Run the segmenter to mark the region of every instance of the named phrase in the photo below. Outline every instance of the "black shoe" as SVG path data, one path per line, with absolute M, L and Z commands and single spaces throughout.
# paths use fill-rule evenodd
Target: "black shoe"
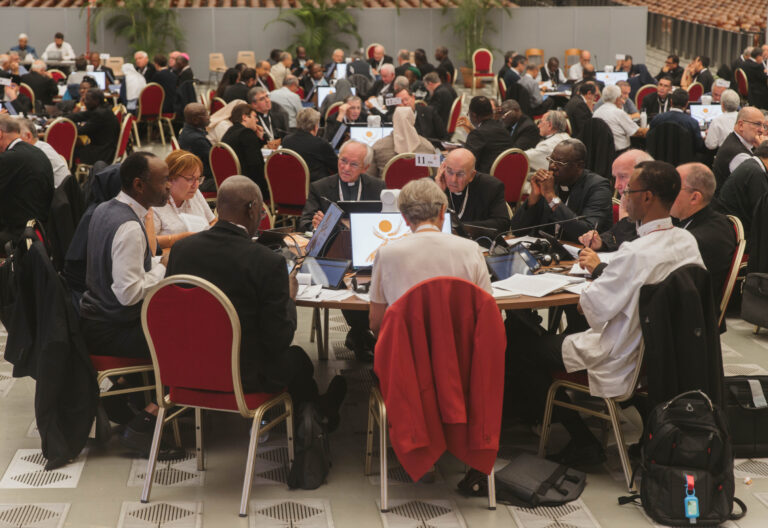
M 328 426 L 328 432 L 332 432 L 338 428 L 340 418 L 339 411 L 347 392 L 347 384 L 345 378 L 337 374 L 331 381 L 326 392 L 318 398 L 318 407 L 321 413 L 327 418 Z
M 120 444 L 127 449 L 132 450 L 139 458 L 148 458 L 151 447 L 156 417 L 145 411 L 142 411 L 126 426 L 122 434 L 119 438 Z M 186 457 L 186 451 L 182 448 L 172 447 L 162 444 L 158 453 L 158 460 L 163 461 L 180 459 Z
M 101 402 L 97 406 L 95 422 L 95 439 L 98 444 L 105 444 L 111 436 L 112 431 L 109 418 Z
M 357 360 L 363 362 L 369 363 L 373 362 L 373 349 L 367 344 L 368 338 L 366 338 L 365 333 L 349 331 L 345 340 L 345 347 L 353 351 Z
M 606 455 L 601 445 L 597 443 L 592 443 L 585 445 L 578 445 L 570 441 L 563 450 L 546 458 L 557 463 L 571 467 L 578 467 L 593 466 L 601 464 L 606 461 Z

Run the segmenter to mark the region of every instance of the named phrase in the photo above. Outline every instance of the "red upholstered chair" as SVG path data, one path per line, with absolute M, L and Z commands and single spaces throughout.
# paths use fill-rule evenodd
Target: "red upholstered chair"
M 19 84 L 19 93 L 26 96 L 30 99 L 33 110 L 35 107 L 35 96 L 34 92 L 29 85 L 23 82 Z
M 265 163 L 265 175 L 269 188 L 271 200 L 271 210 L 273 215 L 294 216 L 300 216 L 306 201 L 308 194 L 310 177 L 308 168 L 305 162 L 297 152 L 282 148 L 273 152 L 267 159 Z
M 620 199 L 614 198 L 612 198 L 612 209 L 613 223 L 615 224 L 619 222 L 620 218 L 619 219 L 620 213 L 620 206 L 621 202 Z
M 115 157 L 113 161 L 113 164 L 123 160 L 125 156 L 130 138 L 133 124 L 134 124 L 135 118 L 131 113 L 127 113 L 123 119 L 121 125 L 120 133 L 117 145 Z
M 44 135 L 44 141 L 52 146 L 56 152 L 62 155 L 71 169 L 74 158 L 74 150 L 78 134 L 77 127 L 74 122 L 66 118 L 56 118 L 47 128 Z
M 503 102 L 506 98 L 506 84 L 503 78 L 497 76 L 497 84 L 499 96 Z
M 734 73 L 734 77 L 736 81 L 739 95 L 745 100 L 748 96 L 748 81 L 745 73 L 742 68 L 737 68 Z
M 330 105 L 326 112 L 324 116 L 324 121 L 327 123 L 330 117 L 337 114 L 342 104 L 344 104 L 341 100 Z
M 270 92 L 276 89 L 276 83 L 274 78 L 271 73 L 268 73 L 266 80 L 266 84 Z
M 210 113 L 211 115 L 222 108 L 226 105 L 226 103 L 223 99 L 216 97 L 215 97 L 211 100 L 210 109 Z
M 657 92 L 657 86 L 650 84 L 641 87 L 637 92 L 635 98 L 635 102 L 638 110 L 642 111 L 642 103 L 644 98 L 649 95 L 653 94 Z
M 48 72 L 53 80 L 57 83 L 62 80 L 66 79 L 67 78 L 65 74 L 60 70 L 56 69 L 49 69 Z
M 728 215 L 729 220 L 732 222 L 736 236 L 737 244 L 733 255 L 731 264 L 725 284 L 720 306 L 718 325 L 721 325 L 725 317 L 726 310 L 741 266 L 745 256 L 745 249 L 746 243 L 744 229 L 742 223 L 736 216 Z
M 235 152 L 229 145 L 220 142 L 213 145 L 209 153 L 209 162 L 217 188 L 222 184 L 225 179 L 231 176 L 241 174 L 241 166 L 238 158 Z
M 476 85 L 476 81 L 478 78 L 482 80 L 493 79 L 495 75 L 492 70 L 493 62 L 493 55 L 491 51 L 485 48 L 481 48 L 473 52 L 472 59 L 473 71 L 472 94 L 475 95 Z
M 263 217 L 259 225 L 259 230 L 268 230 L 273 229 L 274 225 L 274 217 L 269 210 L 265 204 L 263 204 Z
M 180 146 L 176 137 L 172 137 L 170 141 L 172 151 L 175 151 L 180 149 Z
M 697 82 L 693 82 L 688 88 L 689 99 L 689 103 L 697 103 L 699 102 L 704 91 L 702 83 Z
M 387 162 L 384 168 L 382 177 L 385 181 L 387 189 L 401 189 L 404 185 L 413 180 L 430 176 L 429 168 L 425 166 L 416 166 L 415 161 L 415 154 L 411 153 L 404 153 L 395 156 Z
M 515 204 L 520 201 L 522 189 L 527 177 L 529 166 L 529 161 L 525 152 L 516 148 L 503 151 L 496 159 L 491 167 L 490 174 L 503 182 L 505 189 L 505 201 L 511 204 Z
M 380 383 L 371 390 L 368 409 L 368 425 L 366 441 L 365 474 L 372 475 L 373 438 L 374 426 L 379 428 L 380 506 L 382 512 L 388 511 L 387 468 L 387 435 L 389 431 L 392 445 L 404 468 L 415 479 L 431 458 L 440 456 L 436 429 L 442 428 L 443 449 L 455 448 L 466 452 L 478 470 L 488 473 L 488 491 L 489 509 L 496 509 L 493 464 L 499 444 L 493 446 L 490 439 L 468 438 L 469 414 L 476 411 L 484 415 L 476 417 L 488 424 L 500 423 L 503 385 L 504 352 L 506 341 L 502 318 L 491 295 L 468 281 L 452 277 L 436 277 L 417 284 L 391 305 L 385 314 L 376 348 L 374 369 Z M 407 406 L 412 386 L 424 396 L 411 413 L 397 415 Z M 417 432 L 426 445 L 414 447 L 406 431 Z M 462 443 L 475 441 L 489 442 L 476 451 Z M 409 427 L 409 418 L 423 415 L 424 422 Z M 431 366 L 437 362 L 445 367 L 434 369 L 412 367 L 422 365 Z M 487 375 L 483 383 L 471 385 L 471 379 Z M 471 403 L 475 397 L 483 399 L 482 410 Z M 419 343 L 428 343 L 428 350 L 419 349 Z M 482 343 L 473 341 L 480 334 Z M 440 415 L 443 410 L 449 410 L 449 415 Z M 493 430 L 486 430 L 484 434 L 493 435 Z M 439 409 L 433 409 L 429 402 L 433 402 Z
M 464 95 L 456 98 L 453 103 L 449 115 L 449 121 L 447 125 L 447 131 L 449 135 L 455 132 L 458 120 L 461 114 L 462 107 Z
M 163 129 L 163 122 L 168 125 L 173 136 L 173 128 L 170 121 L 172 114 L 163 114 L 162 109 L 166 95 L 162 86 L 156 83 L 148 83 L 142 90 L 139 96 L 137 118 L 137 123 L 148 123 L 147 134 L 147 138 L 149 142 L 150 124 L 156 124 L 158 128 L 163 146 L 165 146 L 165 135 Z
M 202 409 L 239 413 L 243 417 L 252 421 L 247 460 L 239 514 L 246 517 L 259 436 L 282 422 L 286 422 L 289 464 L 293 461 L 292 401 L 288 393 L 244 393 L 240 373 L 240 353 L 241 327 L 235 308 L 223 292 L 210 282 L 190 275 L 176 275 L 163 280 L 148 293 L 142 305 L 141 317 L 143 330 L 150 349 L 155 374 L 157 401 L 159 408 L 141 499 L 144 504 L 149 501 L 163 428 L 167 413 L 175 406 L 195 408 L 197 467 L 201 472 L 204 468 L 204 457 L 202 441 Z M 262 425 L 265 413 L 271 409 L 281 407 L 285 410 Z M 180 307 L 184 307 L 186 315 L 182 318 L 178 317 Z

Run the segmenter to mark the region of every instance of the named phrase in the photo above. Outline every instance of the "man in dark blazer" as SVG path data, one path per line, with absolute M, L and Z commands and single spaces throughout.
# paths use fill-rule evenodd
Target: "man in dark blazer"
M 434 56 L 437 63 L 436 69 L 441 69 L 451 75 L 451 81 L 455 81 L 454 75 L 455 73 L 455 69 L 453 64 L 448 56 L 448 49 L 444 46 L 440 46 L 436 48 Z
M 228 103 L 236 99 L 247 101 L 248 91 L 254 85 L 256 76 L 256 70 L 252 68 L 245 68 L 240 74 L 238 82 L 229 86 L 225 90 L 223 100 Z
M 210 121 L 210 117 L 206 108 L 202 103 L 189 103 L 184 110 L 185 123 L 179 135 L 179 147 L 194 154 L 200 159 L 203 165 L 203 175 L 205 179 L 199 188 L 202 192 L 212 192 L 217 190 L 210 166 L 209 154 L 212 146 L 206 134 L 206 128 Z
M 21 140 L 19 122 L 6 116 L 0 116 L 0 256 L 5 256 L 5 246 L 7 242 L 16 240 L 23 230 L 27 221 L 34 218 L 44 222 L 48 219 L 54 188 L 53 172 L 51 164 L 43 151 Z
M 762 49 L 756 46 L 751 53 L 751 58 L 743 63 L 742 68 L 746 76 L 748 83 L 748 100 L 750 105 L 762 109 L 768 109 L 768 78 L 762 64 Z
M 502 120 L 512 140 L 513 147 L 523 150 L 534 148 L 540 141 L 540 137 L 538 128 L 531 118 L 523 113 L 519 103 L 513 99 L 507 99 L 502 104 Z
M 711 274 L 713 291 L 715 298 L 715 306 L 719 307 L 736 246 L 736 238 L 734 228 L 726 216 L 714 210 L 710 204 L 714 196 L 716 184 L 714 175 L 710 169 L 701 163 L 689 163 L 676 167 L 681 179 L 681 189 L 670 211 L 670 215 L 678 220 L 676 226 L 688 230 L 696 238 L 704 265 Z
M 511 85 L 516 83 L 521 79 L 527 65 L 527 58 L 523 55 L 518 54 L 513 57 L 510 62 L 510 68 L 505 73 L 504 79 L 506 87 L 509 89 Z
M 91 88 L 86 93 L 84 101 L 86 110 L 67 115 L 66 117 L 78 124 L 78 135 L 86 136 L 90 139 L 88 145 L 77 145 L 75 149 L 75 155 L 82 163 L 93 164 L 99 160 L 109 164 L 113 162 L 120 131 L 120 124 L 111 109 L 104 102 L 104 93 L 98 88 Z
M 585 169 L 586 149 L 583 143 L 577 139 L 566 139 L 557 145 L 550 156 L 549 170 L 539 169 L 531 178 L 531 191 L 528 199 L 519 206 L 512 219 L 511 228 L 515 229 L 571 219 L 578 216 L 587 217 L 580 220 L 572 220 L 546 229 L 565 241 L 577 242 L 580 236 L 590 230 L 605 231 L 612 225 L 612 206 L 610 185 L 607 179 Z
M 436 71 L 425 75 L 423 80 L 426 88 L 430 95 L 427 99 L 428 105 L 434 109 L 445 124 L 449 123 L 451 107 L 458 96 L 452 86 L 442 83 Z
M 297 152 L 307 164 L 312 182 L 319 180 L 336 172 L 338 164 L 338 157 L 329 142 L 317 135 L 319 128 L 320 114 L 317 110 L 310 108 L 305 108 L 298 112 L 296 120 L 297 129 L 282 140 L 282 147 Z
M 159 54 L 154 57 L 156 71 L 153 77 L 153 82 L 158 84 L 163 87 L 165 93 L 165 97 L 163 105 L 163 113 L 173 113 L 175 100 L 176 89 L 179 83 L 178 76 L 173 70 L 167 67 L 167 58 L 163 55 Z
M 319 395 L 312 362 L 303 349 L 291 345 L 297 325 L 297 317 L 295 301 L 298 285 L 294 274 L 288 275 L 285 258 L 250 239 L 258 234 L 262 213 L 263 200 L 258 188 L 253 182 L 242 176 L 232 176 L 223 183 L 218 192 L 217 209 L 219 220 L 211 229 L 186 238 L 175 244 L 169 257 L 167 275 L 189 274 L 208 280 L 221 289 L 233 305 L 238 315 L 242 332 L 240 347 L 240 373 L 244 392 L 279 392 L 285 387 L 297 407 L 306 402 L 315 402 L 333 429 L 338 422 L 338 410 L 346 391 L 346 384 L 341 376 L 335 377 L 324 397 Z
M 178 76 L 178 84 L 180 85 L 185 82 L 194 80 L 194 75 L 192 70 L 189 64 L 188 58 L 182 55 L 176 56 L 174 67 L 175 71 Z
M 507 205 L 504 199 L 504 186 L 501 181 L 486 174 L 479 173 L 475 169 L 475 157 L 469 149 L 460 148 L 450 152 L 438 170 L 435 181 L 447 195 L 449 208 L 462 223 L 494 229 L 500 232 L 506 231 L 509 225 L 509 217 Z
M 138 51 L 134 53 L 134 63 L 136 71 L 145 77 L 147 83 L 151 82 L 156 71 L 155 66 L 149 60 L 148 54 L 144 51 Z
M 430 106 L 421 104 L 416 106 L 415 99 L 409 89 L 405 88 L 397 92 L 394 96 L 401 99 L 400 106 L 408 106 L 415 112 L 415 128 L 418 134 L 427 139 L 435 145 L 439 145 L 440 141 L 446 138 L 447 135 L 446 124 L 434 108 Z M 392 111 L 388 116 L 388 120 L 391 120 Z
M 287 112 L 278 104 L 271 101 L 268 91 L 260 86 L 254 86 L 248 93 L 248 101 L 250 105 L 257 113 L 257 121 L 264 131 L 264 140 L 268 143 L 275 140 L 283 138 L 289 131 L 289 120 Z M 277 148 L 277 144 L 273 144 L 270 148 Z
M 31 71 L 21 77 L 21 82 L 27 84 L 32 90 L 35 96 L 35 102 L 39 101 L 44 106 L 53 104 L 53 98 L 58 95 L 58 91 L 56 83 L 47 71 L 43 60 L 36 60 L 31 67 Z
M 393 58 L 390 56 L 385 54 L 385 48 L 380 45 L 376 45 L 373 50 L 372 57 L 367 60 L 368 63 L 373 70 L 375 75 L 380 75 L 380 71 L 381 67 L 385 64 L 393 64 Z
M 239 160 L 242 174 L 246 176 L 259 186 L 263 195 L 268 199 L 269 192 L 264 173 L 264 160 L 261 150 L 265 143 L 266 134 L 258 122 L 257 114 L 252 107 L 246 104 L 238 104 L 232 111 L 230 119 L 233 124 L 222 137 L 222 142 L 232 147 Z
M 753 157 L 745 161 L 731 173 L 721 188 L 717 201 L 717 207 L 720 212 L 738 217 L 741 221 L 745 232 L 745 238 L 748 239 L 751 231 L 753 216 L 758 203 L 768 191 L 768 141 L 763 141 L 756 149 Z
M 659 81 L 657 85 L 657 93 L 648 95 L 643 99 L 640 111 L 645 111 L 649 120 L 661 113 L 668 111 L 671 107 L 669 95 L 672 89 L 672 79 L 668 76 L 664 76 Z
M 709 93 L 712 91 L 712 87 L 714 83 L 714 78 L 709 69 L 710 63 L 710 57 L 698 56 L 692 63 L 695 72 L 692 76 L 692 82 L 698 82 L 702 85 L 703 93 Z
M 688 114 L 684 113 L 689 101 L 688 91 L 682 89 L 678 89 L 670 95 L 670 111 L 659 114 L 650 121 L 650 129 L 655 128 L 666 122 L 676 123 L 689 132 L 693 143 L 692 147 L 694 152 L 704 152 L 706 148 L 700 132 L 700 127 L 697 121 Z
M 569 100 L 565 107 L 565 111 L 569 120 L 571 127 L 571 137 L 579 137 L 585 126 L 592 117 L 592 111 L 597 91 L 596 85 L 589 83 L 584 83 L 579 86 L 579 94 Z
M 373 97 L 382 96 L 386 98 L 394 89 L 395 71 L 394 66 L 390 64 L 388 65 L 384 64 L 379 72 L 381 77 L 381 78 L 375 81 L 368 92 L 365 96 L 366 99 Z M 366 103 L 366 107 L 371 108 L 370 103 Z
M 741 160 L 745 160 L 752 156 L 752 149 L 756 140 L 763 132 L 763 116 L 760 109 L 752 107 L 744 107 L 739 111 L 734 129 L 726 138 L 718 149 L 713 165 L 713 170 L 717 184 L 716 196 L 718 194 L 722 186 L 731 173 L 738 165 Z
M 665 64 L 656 76 L 656 79 L 659 80 L 664 77 L 667 76 L 671 77 L 673 86 L 680 86 L 684 70 L 679 64 L 679 57 L 676 55 L 669 55 L 666 60 Z
M 465 146 L 475 157 L 475 169 L 482 173 L 489 174 L 493 164 L 497 157 L 503 152 L 514 147 L 512 138 L 502 122 L 493 118 L 493 110 L 490 100 L 484 96 L 476 96 L 471 101 L 469 107 L 469 120 L 475 128 L 467 136 Z

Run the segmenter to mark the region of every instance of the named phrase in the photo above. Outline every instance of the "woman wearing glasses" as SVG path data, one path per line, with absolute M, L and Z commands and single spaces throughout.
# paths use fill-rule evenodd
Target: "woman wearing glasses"
M 197 232 L 207 229 L 216 222 L 216 218 L 199 190 L 199 186 L 203 179 L 202 173 L 203 167 L 201 160 L 193 154 L 184 150 L 175 150 L 165 160 L 169 170 L 170 192 L 168 203 L 162 208 L 153 208 L 154 226 L 159 246 L 164 249 L 169 248 L 178 240 Z

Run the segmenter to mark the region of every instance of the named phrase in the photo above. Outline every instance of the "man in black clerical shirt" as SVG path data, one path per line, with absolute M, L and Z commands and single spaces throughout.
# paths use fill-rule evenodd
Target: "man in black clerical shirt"
M 484 96 L 476 96 L 471 101 L 469 107 L 469 119 L 475 130 L 470 131 L 466 139 L 465 146 L 476 157 L 476 169 L 482 173 L 489 174 L 493 163 L 501 153 L 514 147 L 514 141 L 501 121 L 494 119 L 493 108 L 489 99 Z
M 216 191 L 216 186 L 211 172 L 209 156 L 212 145 L 208 139 L 206 133 L 206 128 L 211 120 L 208 111 L 204 105 L 200 103 L 188 103 L 184 110 L 185 123 L 179 135 L 179 145 L 181 149 L 186 150 L 196 155 L 201 161 L 203 165 L 203 171 L 204 181 L 199 187 L 199 191 L 206 192 Z
M 531 118 L 523 113 L 519 103 L 513 99 L 508 99 L 503 102 L 501 107 L 502 111 L 501 119 L 511 138 L 513 143 L 513 147 L 523 150 L 535 148 L 541 139 L 538 128 Z
M 252 108 L 257 112 L 257 119 L 259 124 L 264 130 L 264 139 L 267 143 L 269 148 L 276 148 L 279 144 L 278 140 L 284 137 L 288 132 L 289 127 L 287 112 L 280 112 L 276 111 L 277 105 L 272 103 L 268 91 L 258 85 L 248 92 L 248 99 Z
M 432 72 L 425 75 L 423 79 L 424 84 L 429 94 L 427 101 L 428 105 L 434 108 L 440 117 L 443 123 L 448 124 L 450 117 L 450 112 L 457 95 L 453 87 L 448 84 L 442 83 L 436 72 Z

